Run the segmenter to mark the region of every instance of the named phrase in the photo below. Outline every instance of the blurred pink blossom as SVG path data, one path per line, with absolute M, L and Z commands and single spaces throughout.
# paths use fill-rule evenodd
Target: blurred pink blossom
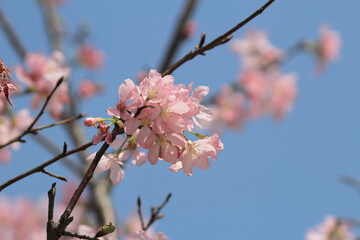
M 15 71 L 19 80 L 26 84 L 30 90 L 35 92 L 32 97 L 31 102 L 32 108 L 37 109 L 45 98 L 51 93 L 57 82 L 62 77 L 67 78 L 70 73 L 70 68 L 66 66 L 65 57 L 60 51 L 54 51 L 48 59 L 41 53 L 28 53 L 25 58 L 26 69 L 21 66 L 16 67 Z M 52 97 L 48 105 L 48 108 L 53 118 L 60 118 L 65 104 L 69 101 L 68 88 L 67 82 L 65 80 L 58 88 Z
M 77 55 L 77 59 L 80 64 L 85 67 L 93 70 L 98 69 L 102 67 L 105 59 L 105 53 L 97 49 L 93 46 L 89 44 L 83 44 L 78 50 Z
M 344 221 L 340 220 L 335 217 L 330 215 L 325 217 L 323 223 L 317 226 L 313 229 L 307 231 L 306 236 L 306 240 L 355 240 L 356 238 L 354 234 L 350 230 L 350 226 L 349 222 Z
M 79 88 L 79 94 L 81 98 L 90 98 L 94 96 L 96 94 L 101 91 L 101 86 L 88 79 L 83 79 L 80 81 Z

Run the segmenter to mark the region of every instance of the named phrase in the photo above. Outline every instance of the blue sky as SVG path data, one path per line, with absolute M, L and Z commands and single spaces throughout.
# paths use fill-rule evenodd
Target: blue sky
M 360 17 L 357 12 L 360 7 L 358 0 L 340 1 L 287 0 L 275 2 L 261 15 L 241 30 L 235 33 L 235 37 L 241 37 L 247 29 L 262 29 L 268 32 L 271 40 L 278 47 L 284 49 L 301 39 L 316 38 L 319 26 L 325 22 L 341 33 L 343 44 L 341 55 L 320 77 L 314 73 L 315 60 L 303 53 L 284 65 L 284 72 L 295 72 L 298 77 L 299 95 L 293 109 L 281 123 L 268 118 L 252 121 L 241 131 L 228 131 L 221 136 L 225 147 L 218 160 L 208 171 L 197 170 L 191 178 L 181 172 L 176 174 L 169 172 L 167 164 L 134 166 L 126 172 L 125 181 L 114 188 L 113 194 L 118 216 L 122 219 L 135 210 L 137 196 L 141 195 L 146 207 L 161 203 L 169 191 L 174 196 L 164 210 L 166 217 L 156 224 L 156 230 L 165 232 L 170 239 L 304 239 L 305 230 L 321 222 L 324 216 L 328 214 L 357 218 L 359 195 L 352 189 L 340 183 L 339 178 L 342 174 L 359 178 L 360 161 L 360 82 L 355 70 L 359 67 Z M 100 1 L 70 0 L 59 9 L 72 32 L 83 19 L 90 23 L 92 34 L 89 41 L 104 51 L 107 55 L 104 69 L 91 75 L 95 79 L 104 82 L 107 92 L 87 102 L 82 111 L 92 116 L 104 116 L 105 109 L 117 101 L 117 89 L 124 79 L 133 78 L 144 66 L 156 69 L 166 48 L 183 2 L 179 0 L 127 1 Z M 182 46 L 177 58 L 182 56 L 197 44 L 201 32 L 206 31 L 208 41 L 221 34 L 249 15 L 266 2 L 258 0 L 230 0 L 226 1 L 201 1 L 193 17 L 198 23 L 198 30 L 194 38 Z M 226 46 L 221 46 L 208 53 L 206 57 L 199 56 L 174 72 L 175 82 L 179 83 L 209 86 L 213 94 L 226 82 L 230 83 L 236 78 L 239 62 Z M 28 50 L 48 52 L 49 48 L 37 1 L 4 0 L 0 5 L 12 22 Z M 21 151 L 15 153 L 10 165 L 0 167 L 0 178 L 2 182 L 46 160 L 52 156 L 33 143 L 21 145 Z M 14 196 L 28 196 L 37 199 L 46 194 L 53 180 L 44 175 L 35 175 L 6 189 L 3 194 Z M 0 56 L 8 65 L 17 64 L 19 60 L 0 31 Z M 65 138 L 58 128 L 46 131 L 60 146 Z M 59 163 L 49 169 L 70 176 Z M 27 98 L 13 100 L 16 106 L 25 105 Z M 84 72 L 78 71 L 73 76 L 83 76 Z M 44 117 L 43 123 L 51 120 Z M 89 131 L 89 138 L 95 132 Z

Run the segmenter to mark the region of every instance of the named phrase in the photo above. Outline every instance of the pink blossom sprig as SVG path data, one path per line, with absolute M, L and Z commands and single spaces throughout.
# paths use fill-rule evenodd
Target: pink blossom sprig
M 209 88 L 204 86 L 200 86 L 194 89 L 191 83 L 187 88 L 183 85 L 175 85 L 173 76 L 167 75 L 163 77 L 155 70 L 151 70 L 148 76 L 141 81 L 139 86 L 135 85 L 132 80 L 126 79 L 124 83 L 120 85 L 118 92 L 119 100 L 115 107 L 108 108 L 107 113 L 114 118 L 109 120 L 113 123 L 106 125 L 103 118 L 87 118 L 84 124 L 87 126 L 95 126 L 99 129 L 98 134 L 93 137 L 93 142 L 98 143 L 105 136 L 106 141 L 108 141 L 109 131 L 110 125 L 116 123 L 121 124 L 128 137 L 124 140 L 118 137 L 112 144 L 112 147 L 116 141 L 122 141 L 121 150 L 117 149 L 117 154 L 112 158 L 112 162 L 118 165 L 125 160 L 131 155 L 132 162 L 136 165 L 142 165 L 148 160 L 150 164 L 155 165 L 159 159 L 171 164 L 170 170 L 176 172 L 182 170 L 190 176 L 193 174 L 193 166 L 203 169 L 207 169 L 210 167 L 209 158 L 216 159 L 216 155 L 223 149 L 223 145 L 217 135 L 201 139 L 193 142 L 185 137 L 184 132 L 188 131 L 192 132 L 195 125 L 201 127 L 203 122 L 208 122 L 212 120 L 213 114 L 210 109 L 200 104 L 203 99 L 209 92 Z M 107 162 L 111 161 L 105 158 L 101 160 L 105 165 L 110 166 Z M 140 149 L 148 150 L 147 154 Z

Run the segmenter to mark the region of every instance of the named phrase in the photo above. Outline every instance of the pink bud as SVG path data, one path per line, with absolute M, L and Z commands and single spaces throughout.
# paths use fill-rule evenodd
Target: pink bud
M 96 123 L 96 118 L 90 117 L 86 118 L 84 121 L 84 125 L 88 127 L 94 126 Z

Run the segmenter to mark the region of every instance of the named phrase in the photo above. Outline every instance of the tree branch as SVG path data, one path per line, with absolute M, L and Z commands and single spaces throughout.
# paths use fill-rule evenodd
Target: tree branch
M 270 0 L 251 15 L 247 18 L 228 31 L 222 35 L 218 37 L 208 44 L 204 46 L 191 51 L 178 61 L 172 65 L 166 70 L 162 73 L 162 77 L 163 76 L 170 74 L 175 70 L 186 62 L 194 58 L 199 55 L 204 55 L 206 51 L 210 50 L 211 49 L 223 44 L 227 42 L 233 37 L 230 35 L 245 25 L 257 16 L 261 14 L 266 8 L 272 4 L 275 0 Z
M 44 20 L 46 28 L 52 47 L 53 50 L 57 50 L 62 52 L 63 48 L 62 39 L 62 33 L 61 26 L 55 3 L 53 0 L 39 0 L 43 12 Z
M 44 103 L 40 111 L 36 117 L 27 129 L 23 131 L 20 135 L 8 141 L 7 143 L 0 145 L 0 149 L 5 147 L 15 142 L 24 142 L 26 141 L 21 138 L 23 137 L 29 133 L 33 133 L 37 132 L 33 130 L 33 127 L 42 115 L 43 114 L 46 107 L 53 95 L 57 89 L 63 81 L 64 78 L 62 76 L 57 82 L 54 88 L 50 94 L 49 94 Z
M 16 34 L 11 25 L 9 21 L 4 14 L 0 7 L 0 24 L 6 36 L 7 36 L 8 40 L 14 49 L 17 54 L 21 59 L 22 60 L 24 59 L 26 54 L 26 50 L 25 48 Z
M 12 184 L 35 173 L 40 172 L 45 168 L 50 165 L 65 157 L 73 154 L 77 152 L 82 151 L 93 145 L 93 144 L 94 143 L 90 142 L 81 146 L 68 151 L 66 151 L 66 147 L 64 147 L 63 152 L 60 154 L 51 159 L 36 167 L 24 173 L 19 175 L 16 177 L 9 180 L 0 186 L 0 192 L 7 187 Z
M 154 222 L 164 217 L 164 215 L 159 215 L 163 207 L 167 204 L 173 194 L 169 193 L 164 201 L 160 206 L 151 208 L 151 216 L 146 226 L 144 225 L 144 221 L 142 216 L 141 203 L 141 199 L 142 198 L 138 197 L 137 202 L 138 210 L 138 214 L 140 219 L 141 225 L 142 230 L 146 231 Z
M 162 72 L 166 70 L 168 68 L 172 61 L 180 45 L 185 39 L 183 34 L 186 23 L 194 10 L 198 0 L 188 0 L 182 12 L 181 16 L 178 21 L 174 31 L 173 36 L 161 65 L 160 70 Z

